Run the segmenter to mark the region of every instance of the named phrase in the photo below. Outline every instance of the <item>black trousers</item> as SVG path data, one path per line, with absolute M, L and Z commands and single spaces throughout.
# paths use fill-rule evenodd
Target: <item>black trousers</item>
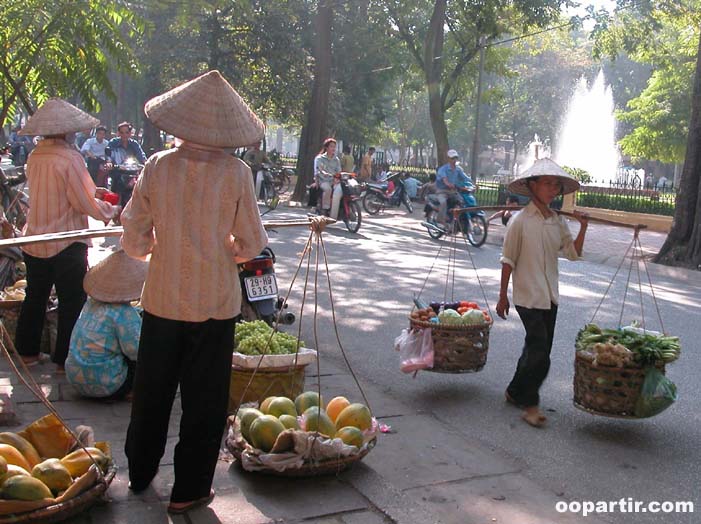
M 71 333 L 86 300 L 86 295 L 83 289 L 83 279 L 87 271 L 87 257 L 88 245 L 81 243 L 73 243 L 53 257 L 45 258 L 38 258 L 25 253 L 24 258 L 27 271 L 27 280 L 26 297 L 22 305 L 17 327 L 15 344 L 21 356 L 35 356 L 39 354 L 47 304 L 52 288 L 55 285 L 59 303 L 56 347 L 52 359 L 57 364 L 63 366 L 68 355 Z
M 133 489 L 144 490 L 156 474 L 165 449 L 170 415 L 177 388 L 180 386 L 182 412 L 180 423 L 179 438 L 174 457 L 175 480 L 171 495 L 171 502 L 185 502 L 209 496 L 227 416 L 229 388 L 235 324 L 233 319 L 198 322 L 186 322 L 161 318 L 144 311 L 134 384 L 131 417 L 125 448 L 129 466 L 129 476 Z
M 547 376 L 550 366 L 550 355 L 552 347 L 557 313 L 557 304 L 551 304 L 551 309 L 547 310 L 526 308 L 519 306 L 515 306 L 525 328 L 526 334 L 524 346 L 513 379 L 506 390 L 516 403 L 525 407 L 537 406 L 539 402 L 539 389 Z

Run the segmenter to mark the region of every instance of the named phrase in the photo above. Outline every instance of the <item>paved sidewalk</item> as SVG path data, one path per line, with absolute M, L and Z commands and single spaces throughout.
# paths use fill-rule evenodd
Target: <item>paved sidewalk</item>
M 71 425 L 87 424 L 93 426 L 97 439 L 110 441 L 120 470 L 108 492 L 109 503 L 97 505 L 85 514 L 67 521 L 71 524 L 176 523 L 199 524 L 262 524 L 274 522 L 328 524 L 432 523 L 459 524 L 505 523 L 510 524 L 566 524 L 585 521 L 574 516 L 555 513 L 555 504 L 562 496 L 539 487 L 524 475 L 521 464 L 470 441 L 461 433 L 444 425 L 430 413 L 417 411 L 408 405 L 389 398 L 379 386 L 364 385 L 374 415 L 393 428 L 391 433 L 381 435 L 377 447 L 360 463 L 342 474 L 308 479 L 280 478 L 243 472 L 224 451 L 218 464 L 214 485 L 218 495 L 210 507 L 197 510 L 184 517 L 169 517 L 165 510 L 173 480 L 172 453 L 177 440 L 179 403 L 174 406 L 166 452 L 158 475 L 149 489 L 138 497 L 127 490 L 126 460 L 123 449 L 130 408 L 127 402 L 109 404 L 80 398 L 64 378 L 52 375 L 53 364 L 45 364 L 32 371 L 50 400 Z M 7 361 L 0 364 L 0 393 L 7 393 L 13 401 L 21 425 L 15 428 L 1 427 L 3 431 L 16 430 L 46 413 L 44 407 L 9 373 Z M 321 382 L 324 396 L 345 395 L 353 401 L 361 397 L 350 374 L 329 363 L 322 363 Z M 307 376 L 307 388 L 315 389 L 316 375 Z M 597 524 L 598 520 L 587 518 L 587 524 Z

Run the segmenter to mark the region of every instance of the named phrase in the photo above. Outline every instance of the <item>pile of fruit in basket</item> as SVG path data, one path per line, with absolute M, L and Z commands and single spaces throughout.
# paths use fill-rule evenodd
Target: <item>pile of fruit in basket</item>
M 97 463 L 103 473 L 107 471 L 112 462 L 110 447 L 107 442 L 99 442 L 85 449 L 79 446 L 68 430 L 63 427 L 52 414 L 38 420 L 19 433 L 6 432 L 0 433 L 0 499 L 7 501 L 39 501 L 46 499 L 46 506 L 55 503 L 55 497 L 60 497 Z M 3 506 L 0 500 L 0 511 Z
M 298 347 L 304 347 L 304 341 L 299 341 L 295 336 L 279 331 L 275 332 L 268 324 L 261 320 L 238 323 L 236 327 L 234 346 L 234 350 L 239 353 L 246 355 L 255 355 L 270 354 L 274 355 L 291 354 L 297 352 Z
M 410 315 L 411 320 L 449 325 L 475 325 L 488 324 L 491 322 L 491 318 L 487 311 L 483 311 L 476 302 L 469 301 L 449 302 L 433 302 L 428 305 L 415 300 L 418 309 L 414 310 Z
M 317 392 L 307 391 L 297 396 L 294 400 L 286 397 L 268 397 L 260 404 L 259 409 L 251 408 L 243 408 L 239 410 L 237 417 L 242 436 L 249 445 L 265 453 L 290 451 L 281 447 L 278 438 L 284 431 L 289 430 L 317 434 L 323 439 L 339 439 L 346 445 L 361 448 L 367 441 L 368 433 L 376 424 L 369 409 L 361 403 L 351 403 L 347 398 L 340 396 L 332 398 L 323 409 L 324 402 Z
M 594 324 L 588 324 L 578 332 L 575 344 L 576 350 L 591 360 L 594 365 L 617 367 L 637 367 L 654 365 L 673 362 L 679 358 L 681 349 L 679 337 L 669 336 L 652 331 L 642 329 L 636 325 L 627 326 L 619 329 L 610 329 L 602 328 Z

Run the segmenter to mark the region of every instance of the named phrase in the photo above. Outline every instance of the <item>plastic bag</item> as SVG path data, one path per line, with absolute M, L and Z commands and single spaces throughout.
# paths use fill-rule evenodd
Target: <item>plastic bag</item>
M 430 329 L 420 329 L 411 331 L 403 330 L 402 334 L 394 341 L 400 353 L 400 370 L 405 373 L 412 373 L 422 369 L 429 369 L 433 367 L 434 359 L 434 355 L 432 333 Z
M 657 368 L 651 367 L 646 370 L 643 384 L 640 395 L 636 403 L 635 410 L 635 416 L 642 418 L 650 417 L 660 413 L 673 404 L 677 398 L 677 390 L 676 385 L 661 372 Z

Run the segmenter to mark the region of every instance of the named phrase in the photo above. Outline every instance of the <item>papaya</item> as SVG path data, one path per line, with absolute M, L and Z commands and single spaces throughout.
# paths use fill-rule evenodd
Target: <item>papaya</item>
M 6 460 L 8 464 L 13 464 L 21 467 L 26 470 L 31 470 L 31 466 L 27 460 L 18 449 L 13 446 L 6 444 L 0 443 L 0 455 Z
M 337 418 L 341 411 L 350 405 L 349 400 L 345 397 L 339 396 L 332 399 L 328 404 L 326 408 L 326 411 L 330 419 L 335 422 Z
M 65 467 L 74 479 L 81 476 L 87 472 L 89 468 L 93 465 L 93 461 L 86 451 L 87 450 L 104 473 L 109 465 L 109 459 L 105 456 L 101 450 L 89 446 L 86 450 L 81 448 L 67 455 L 60 460 L 61 464 Z
M 306 391 L 297 396 L 295 400 L 295 405 L 297 413 L 300 414 L 304 413 L 308 408 L 315 406 L 323 406 L 323 399 L 320 399 L 319 394 L 313 391 Z
M 296 417 L 290 415 L 284 414 L 280 415 L 279 419 L 285 428 L 299 430 L 299 425 Z
M 345 444 L 355 446 L 359 448 L 363 446 L 363 435 L 361 431 L 357 428 L 350 426 L 341 428 L 337 431 L 335 437 L 341 439 Z
M 271 415 L 262 415 L 254 420 L 250 427 L 251 444 L 255 447 L 267 453 L 272 449 L 279 434 L 283 432 L 286 428 L 277 418 Z
M 350 405 L 341 411 L 336 420 L 336 428 L 339 429 L 349 426 L 355 427 L 363 431 L 371 428 L 372 424 L 372 416 L 370 410 L 364 405 L 359 403 L 355 403 Z
M 333 437 L 336 433 L 336 429 L 333 422 L 329 417 L 325 411 L 317 406 L 312 406 L 305 411 L 303 415 L 304 421 L 304 429 L 308 432 L 318 432 L 329 437 Z
M 4 499 L 15 500 L 34 501 L 47 498 L 49 499 L 54 498 L 49 488 L 42 481 L 30 476 L 18 475 L 10 478 L 5 481 L 0 490 L 0 496 Z
M 240 429 L 241 433 L 245 440 L 250 442 L 250 433 L 249 435 L 250 428 L 254 420 L 255 420 L 259 417 L 263 416 L 264 413 L 256 409 L 252 408 L 245 408 L 240 410 L 237 416 L 240 422 Z
M 0 443 L 7 444 L 16 448 L 25 458 L 31 467 L 33 467 L 42 461 L 37 451 L 30 442 L 16 433 L 8 432 L 0 433 Z
M 25 476 L 30 476 L 29 472 L 23 468 L 12 464 L 7 464 L 7 471 L 2 475 L 0 475 L 0 486 L 2 486 L 5 481 L 10 478 L 14 476 L 20 475 Z
M 263 401 L 260 405 L 259 410 L 264 414 L 268 414 L 268 408 L 271 402 L 277 398 L 278 397 L 272 396 L 265 399 Z
M 94 447 L 102 451 L 105 456 L 111 459 L 112 458 L 111 445 L 107 442 L 104 441 L 100 441 L 95 443 Z
M 291 399 L 284 397 L 278 397 L 269 403 L 267 413 L 274 416 L 279 417 L 284 414 L 293 416 L 297 416 L 296 408 L 294 403 Z
M 0 457 L 0 477 L 1 477 L 7 473 L 8 469 L 8 464 L 4 457 Z
M 61 463 L 59 459 L 52 458 L 38 464 L 32 469 L 31 476 L 41 481 L 54 493 L 66 490 L 73 482 L 72 476 L 66 467 Z

